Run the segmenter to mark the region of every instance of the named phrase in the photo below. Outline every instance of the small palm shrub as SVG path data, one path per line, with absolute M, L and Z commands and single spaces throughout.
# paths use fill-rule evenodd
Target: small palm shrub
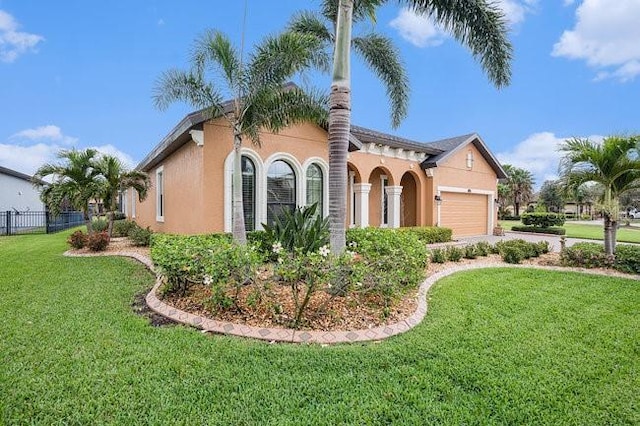
M 439 248 L 435 248 L 431 250 L 431 262 L 441 264 L 446 262 L 447 258 L 445 249 Z
M 102 251 L 106 250 L 110 240 L 108 233 L 103 231 L 104 232 L 95 232 L 87 237 L 87 247 L 92 251 Z
M 459 247 L 455 246 L 448 246 L 446 250 L 446 256 L 449 261 L 458 262 L 462 259 L 464 254 L 463 250 Z
M 292 253 L 297 252 L 304 254 L 318 251 L 323 246 L 329 244 L 329 220 L 316 213 L 317 207 L 317 202 L 309 206 L 294 209 L 293 211 L 285 210 L 281 216 L 277 217 L 274 224 L 270 226 L 266 224 L 262 225 L 266 233 L 266 238 L 272 245 L 278 243 L 288 252 Z
M 67 241 L 70 246 L 75 249 L 80 249 L 84 248 L 87 244 L 87 235 L 80 230 L 77 230 L 70 235 Z

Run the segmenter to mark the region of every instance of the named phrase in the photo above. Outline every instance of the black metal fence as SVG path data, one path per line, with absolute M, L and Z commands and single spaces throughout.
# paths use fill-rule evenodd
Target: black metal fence
M 49 233 L 53 233 L 84 224 L 84 220 L 82 212 L 73 211 L 69 212 L 63 212 L 55 216 L 46 211 L 15 211 L 10 211 L 0 212 L 0 236 L 7 235 Z

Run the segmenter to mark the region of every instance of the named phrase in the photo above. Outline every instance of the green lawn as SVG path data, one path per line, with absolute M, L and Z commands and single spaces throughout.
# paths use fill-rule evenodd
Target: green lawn
M 135 294 L 151 286 L 153 277 L 134 261 L 118 258 L 63 258 L 65 235 L 0 237 L 0 424 L 274 424 L 602 424 L 639 424 L 638 393 L 640 386 L 640 287 L 637 281 L 566 273 L 504 268 L 462 273 L 444 279 L 431 290 L 430 310 L 424 322 L 410 332 L 383 342 L 329 347 L 277 344 L 210 335 L 182 326 L 155 328 L 133 313 L 130 306 Z
M 603 240 L 603 226 L 600 224 L 578 224 L 567 221 L 563 226 L 566 230 L 566 237 L 589 239 Z M 640 243 L 640 227 L 624 227 L 618 229 L 617 236 L 617 241 L 621 242 Z M 522 222 L 518 221 L 507 221 L 501 220 L 500 223 L 503 228 L 510 230 L 513 225 L 522 226 Z

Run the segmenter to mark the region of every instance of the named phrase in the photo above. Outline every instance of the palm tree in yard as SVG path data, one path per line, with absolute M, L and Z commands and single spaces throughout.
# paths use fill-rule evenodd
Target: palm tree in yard
M 350 130 L 350 55 L 352 23 L 365 16 L 374 16 L 376 8 L 386 0 L 324 0 L 322 10 L 331 12 L 330 17 L 335 16 L 334 56 L 329 108 L 329 185 L 330 239 L 332 252 L 343 252 L 346 240 L 345 229 L 346 215 L 347 155 Z M 478 60 L 492 82 L 498 87 L 506 86 L 510 80 L 510 63 L 513 49 L 507 38 L 507 25 L 501 10 L 490 0 L 461 1 L 457 0 L 398 0 L 399 4 L 410 8 L 419 14 L 428 16 L 469 49 L 474 57 Z M 393 104 L 397 100 L 391 95 L 394 111 L 404 111 Z M 406 98 L 401 102 L 406 104 Z
M 128 170 L 118 158 L 110 155 L 104 155 L 95 162 L 95 167 L 101 177 L 101 197 L 108 214 L 108 235 L 112 236 L 113 225 L 115 217 L 115 213 L 118 206 L 118 200 L 120 193 L 131 188 L 136 189 L 140 202 L 146 198 L 150 183 L 148 175 L 144 172 L 136 170 Z
M 261 128 L 276 132 L 291 124 L 309 121 L 325 124 L 327 115 L 325 97 L 299 88 L 285 85 L 292 77 L 310 67 L 327 68 L 329 60 L 316 37 L 290 32 L 267 38 L 257 46 L 247 62 L 224 34 L 214 31 L 208 31 L 195 42 L 189 71 L 169 70 L 161 76 L 155 88 L 154 101 L 157 108 L 166 109 L 172 102 L 183 101 L 195 108 L 204 110 L 211 118 L 222 116 L 227 120 L 233 131 L 234 162 L 232 191 L 233 207 L 233 239 L 240 244 L 246 244 L 246 230 L 244 219 L 242 197 L 241 149 L 244 137 L 259 147 Z M 224 102 L 225 98 L 233 98 L 231 105 Z
M 534 182 L 533 175 L 527 170 L 506 164 L 503 167 L 507 175 L 505 183 L 509 189 L 510 198 L 513 203 L 515 216 L 520 216 L 520 206 L 530 201 L 533 196 L 533 188 Z
M 610 255 L 615 254 L 616 234 L 619 205 L 619 197 L 626 192 L 640 188 L 640 135 L 629 137 L 609 137 L 604 139 L 602 143 L 595 142 L 588 139 L 575 138 L 564 142 L 560 147 L 560 151 L 564 153 L 560 166 L 561 178 L 567 190 L 571 190 L 589 182 L 595 182 L 603 187 L 603 195 L 601 201 L 601 208 L 604 220 L 604 240 L 605 252 Z
M 68 202 L 77 210 L 82 211 L 89 235 L 93 232 L 91 224 L 92 219 L 89 205 L 90 201 L 100 198 L 102 185 L 100 174 L 95 167 L 95 162 L 98 152 L 93 149 L 79 150 L 64 150 L 59 152 L 57 156 L 63 162 L 57 163 L 46 163 L 37 170 L 34 176 L 34 181 L 41 181 L 51 177 L 52 183 L 41 187 L 41 198 L 50 211 L 54 216 L 59 214 L 63 203 Z

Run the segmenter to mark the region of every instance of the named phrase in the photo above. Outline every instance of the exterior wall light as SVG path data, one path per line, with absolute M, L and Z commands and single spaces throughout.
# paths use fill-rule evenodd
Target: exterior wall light
M 435 197 L 434 198 L 437 204 L 437 205 L 441 205 L 442 201 L 442 199 L 440 195 L 435 195 Z

